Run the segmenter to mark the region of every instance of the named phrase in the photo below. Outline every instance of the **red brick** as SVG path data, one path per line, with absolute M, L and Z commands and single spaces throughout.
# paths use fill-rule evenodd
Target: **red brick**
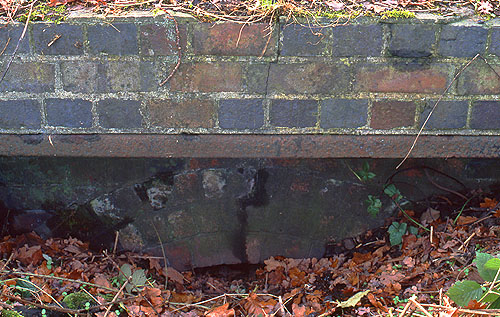
M 177 55 L 177 47 L 175 29 L 173 24 L 168 27 L 152 24 L 140 26 L 140 40 L 141 54 L 146 56 L 169 55 Z M 187 36 L 186 35 L 186 24 L 179 24 L 179 28 L 180 44 L 183 54 L 185 53 Z
M 152 100 L 148 102 L 151 120 L 152 125 L 167 128 L 207 128 L 214 127 L 215 123 L 214 117 L 216 109 L 214 101 L 193 99 L 178 101 L 168 100 Z
M 225 22 L 227 23 L 212 24 L 208 23 L 198 24 L 194 25 L 193 38 L 193 49 L 195 54 L 204 55 L 261 56 L 265 48 L 264 56 L 269 56 L 274 54 L 276 45 L 277 33 L 274 31 L 269 35 L 269 24 L 263 23 L 259 23 L 246 25 L 235 23 Z M 268 44 L 269 36 L 272 36 Z
M 398 92 L 421 93 L 442 93 L 446 88 L 448 84 L 448 73 L 444 68 L 438 67 L 428 68 L 416 67 L 406 67 L 398 68 L 382 66 L 362 67 L 357 71 L 355 78 L 355 89 L 358 91 L 381 92 Z
M 373 103 L 371 121 L 371 127 L 375 129 L 386 129 L 413 126 L 415 121 L 415 117 L 416 105 L 412 102 L 389 100 L 377 101 Z
M 478 61 L 466 69 L 464 71 L 458 80 L 458 94 L 500 94 L 500 78 L 498 74 L 500 74 L 500 65 L 492 65 L 493 69 L 492 69 L 481 61 Z
M 178 70 L 172 78 L 170 82 L 171 91 L 196 92 L 237 92 L 242 90 L 243 86 L 242 74 L 243 75 L 242 65 L 237 63 L 185 63 L 180 66 Z

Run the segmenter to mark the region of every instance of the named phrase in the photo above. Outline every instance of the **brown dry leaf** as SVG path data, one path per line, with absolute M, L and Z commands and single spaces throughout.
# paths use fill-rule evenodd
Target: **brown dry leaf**
M 264 261 L 265 266 L 265 270 L 268 272 L 270 272 L 277 269 L 279 267 L 284 267 L 285 265 L 285 263 L 278 261 L 273 257 L 272 257 L 269 259 Z
M 407 265 L 406 266 L 410 268 L 414 267 L 415 263 L 415 260 L 411 257 L 407 257 L 403 260 L 403 264 Z
M 171 267 L 168 267 L 167 270 L 168 279 L 174 282 L 181 284 L 183 284 L 184 280 L 184 278 L 183 274 Z
M 246 311 L 248 315 L 249 314 L 255 316 L 259 315 L 266 316 L 270 313 L 273 308 L 275 304 L 271 305 L 270 306 L 269 301 L 265 302 L 261 301 L 255 293 L 250 293 L 248 297 L 244 300 L 243 307 Z
M 145 287 L 144 291 L 143 292 L 144 296 L 149 299 L 150 303 L 156 308 L 161 308 L 162 305 L 164 301 L 162 297 L 161 296 L 161 291 L 159 288 Z
M 420 222 L 424 225 L 432 223 L 434 221 L 438 220 L 440 216 L 440 211 L 429 207 L 421 216 L 420 218 Z
M 306 307 L 303 305 L 298 305 L 294 303 L 293 302 L 292 307 L 293 316 L 301 317 L 306 316 Z
M 18 259 L 25 265 L 31 264 L 36 265 L 43 259 L 41 247 L 40 245 L 36 246 L 28 247 L 26 245 L 18 249 L 18 253 L 17 258 Z
M 98 285 L 109 288 L 111 288 L 111 285 L 104 274 L 100 273 L 96 273 L 93 279 L 92 278 L 92 283 Z
M 360 264 L 370 260 L 374 257 L 373 256 L 371 253 L 364 253 L 354 252 L 353 255 L 352 261 L 356 264 Z
M 291 283 L 292 287 L 296 287 L 301 286 L 307 283 L 306 273 L 302 271 L 301 271 L 296 267 L 292 267 L 289 271 L 289 275 L 291 279 Z
M 190 304 L 197 301 L 198 299 L 198 297 L 192 294 L 186 293 L 182 293 L 172 292 L 172 295 L 170 300 L 173 302 L 184 303 Z
M 462 216 L 458 218 L 457 224 L 461 225 L 465 225 L 473 223 L 479 219 L 477 217 L 467 216 Z
M 326 1 L 325 3 L 328 7 L 334 11 L 338 11 L 341 10 L 345 7 L 344 3 L 332 0 L 330 1 Z
M 498 203 L 498 202 L 495 198 L 491 199 L 486 197 L 484 198 L 484 202 L 480 203 L 480 207 L 483 208 L 491 208 L 495 207 Z
M 205 316 L 212 317 L 231 317 L 235 315 L 235 311 L 233 308 L 229 309 L 229 303 L 227 303 L 225 304 L 217 307 L 213 309 L 206 313 L 205 312 Z

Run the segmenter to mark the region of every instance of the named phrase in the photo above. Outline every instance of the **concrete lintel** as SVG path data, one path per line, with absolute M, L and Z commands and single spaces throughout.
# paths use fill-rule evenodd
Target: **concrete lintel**
M 167 157 L 232 158 L 345 158 L 360 157 L 383 158 L 401 158 L 408 152 L 416 136 L 386 135 L 365 135 L 361 136 L 349 135 L 140 135 L 136 134 L 54 135 L 0 135 L 0 156 L 30 156 L 107 157 L 147 157 L 154 158 Z M 420 137 L 411 155 L 414 158 L 496 158 L 500 157 L 500 136 L 427 136 Z

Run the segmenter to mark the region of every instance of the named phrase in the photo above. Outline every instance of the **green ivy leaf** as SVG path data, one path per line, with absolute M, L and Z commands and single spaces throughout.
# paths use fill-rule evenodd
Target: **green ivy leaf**
M 493 256 L 487 253 L 477 252 L 476 253 L 476 259 L 472 262 L 476 265 L 479 275 L 486 281 L 492 282 L 494 279 L 496 275 L 497 270 L 494 270 L 486 268 L 485 265 L 488 261 L 494 258 Z
M 379 198 L 376 197 L 371 195 L 368 195 L 368 199 L 364 202 L 368 205 L 367 207 L 367 211 L 370 215 L 375 216 L 377 216 L 379 212 L 381 207 L 382 207 L 382 203 Z
M 484 291 L 480 284 L 474 281 L 464 280 L 466 281 L 461 281 L 456 283 L 450 288 L 446 294 L 459 306 L 464 307 L 468 305 L 471 300 L 478 300 L 484 295 Z
M 403 197 L 400 192 L 396 187 L 394 184 L 389 184 L 391 185 L 386 186 L 384 190 L 384 193 L 393 199 L 394 201 L 399 202 Z
M 390 242 L 392 246 L 402 244 L 402 238 L 405 234 L 407 230 L 407 225 L 408 224 L 404 223 L 393 222 L 389 228 L 388 229 L 389 236 Z

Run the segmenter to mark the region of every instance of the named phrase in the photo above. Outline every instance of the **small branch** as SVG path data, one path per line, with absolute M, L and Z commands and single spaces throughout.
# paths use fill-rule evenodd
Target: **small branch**
M 164 80 L 158 85 L 161 87 L 164 85 L 171 79 L 178 69 L 180 65 L 182 56 L 182 49 L 180 43 L 180 36 L 178 24 L 176 19 L 167 11 L 165 11 L 165 15 L 166 14 L 168 19 L 172 20 L 174 23 L 176 33 L 176 37 L 177 55 L 178 56 L 176 65 L 174 67 L 165 80 Z
M 36 0 L 31 3 L 29 13 L 22 33 L 12 54 L 11 58 L 7 64 L 6 68 L 2 75 L 0 79 L 0 83 L 3 81 L 14 59 L 18 49 L 21 42 L 24 38 L 30 19 L 34 4 L 36 3 Z
M 402 166 L 402 165 L 408 158 L 415 146 L 422 132 L 431 116 L 439 103 L 457 79 L 468 66 L 481 55 L 477 54 L 458 72 L 450 83 L 445 90 L 441 95 L 432 108 L 423 124 L 414 140 L 413 144 L 412 145 L 407 153 L 403 159 L 396 167 L 396 169 L 397 169 Z

